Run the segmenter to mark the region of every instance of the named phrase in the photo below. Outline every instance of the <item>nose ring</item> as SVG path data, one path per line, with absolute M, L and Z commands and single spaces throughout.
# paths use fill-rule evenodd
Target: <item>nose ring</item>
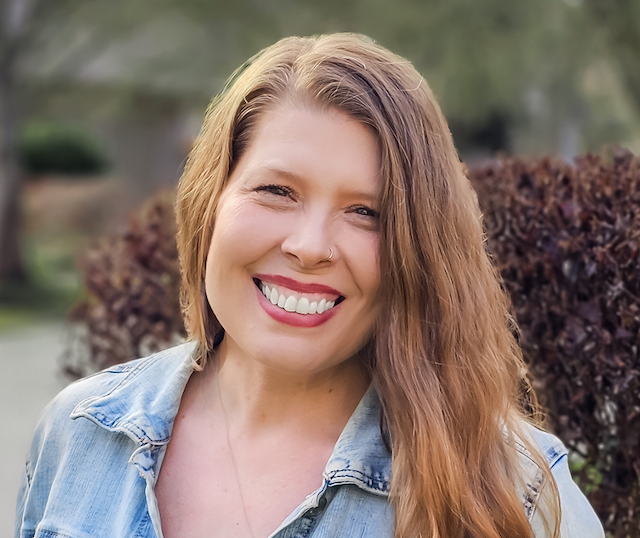
M 334 249 L 330 248 L 330 253 L 328 257 L 326 258 L 321 260 L 321 261 L 326 262 L 330 261 L 332 259 L 333 255 L 333 250 Z

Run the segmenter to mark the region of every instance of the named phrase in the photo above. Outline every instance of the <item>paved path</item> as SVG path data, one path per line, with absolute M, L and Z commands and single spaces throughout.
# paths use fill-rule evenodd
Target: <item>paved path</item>
M 2 442 L 0 442 L 0 538 L 13 538 L 15 499 L 19 487 L 26 454 L 32 434 L 41 412 L 45 406 L 66 383 L 58 372 L 58 360 L 62 352 L 67 334 L 65 326 L 62 322 L 49 322 L 32 326 L 13 329 L 0 332 L 0 422 L 2 426 Z

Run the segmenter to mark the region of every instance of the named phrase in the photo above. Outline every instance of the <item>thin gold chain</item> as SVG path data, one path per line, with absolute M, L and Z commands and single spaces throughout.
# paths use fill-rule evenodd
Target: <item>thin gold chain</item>
M 252 538 L 255 538 L 247 513 L 243 494 L 238 472 L 237 466 L 234 455 L 230 439 L 228 422 L 224 405 L 221 393 L 220 382 L 219 384 L 220 371 L 218 367 L 216 382 L 217 386 L 226 436 L 227 445 L 231 459 L 237 486 L 241 502 L 246 525 Z

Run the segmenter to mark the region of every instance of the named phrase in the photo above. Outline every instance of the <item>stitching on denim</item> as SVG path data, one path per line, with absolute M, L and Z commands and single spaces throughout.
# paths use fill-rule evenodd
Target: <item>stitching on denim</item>
M 544 475 L 539 467 L 533 479 L 534 483 L 526 483 L 526 489 L 523 495 L 523 505 L 525 510 L 525 514 L 529 521 L 531 521 L 538 506 L 538 501 L 541 497 L 541 493 L 545 485 Z
M 340 470 L 331 471 L 327 477 L 329 482 L 337 478 L 351 478 L 357 482 L 366 488 L 369 488 L 387 494 L 389 489 L 389 481 L 384 478 L 377 479 L 366 473 L 355 469 L 338 469 Z
M 115 424 L 117 429 L 119 427 L 130 432 L 137 437 L 140 442 L 148 441 L 153 443 L 154 442 L 146 432 L 145 430 L 134 423 L 130 422 L 122 423 L 116 422 Z
M 111 395 L 133 376 L 146 368 L 157 355 L 154 355 L 142 361 L 132 369 L 108 391 L 100 395 L 87 398 L 78 403 L 71 414 L 72 418 L 75 413 L 81 413 L 80 408 L 85 408 L 96 401 Z M 105 417 L 99 413 L 95 413 L 96 419 L 98 414 Z M 110 372 L 102 372 L 98 374 L 105 374 Z M 107 423 L 102 423 L 106 426 L 110 425 Z M 84 416 L 79 414 L 78 416 Z
M 31 466 L 31 462 L 32 461 L 28 460 L 25 463 L 25 474 L 28 488 L 30 489 L 32 485 L 33 476 L 33 472 Z
M 140 360 L 139 364 L 127 371 L 127 375 L 116 384 L 112 389 L 101 395 L 88 398 L 78 404 L 72 413 L 75 413 L 78 407 L 87 405 L 87 403 L 92 403 L 97 400 L 109 396 L 123 384 L 127 382 L 132 377 L 136 375 L 148 367 L 150 364 L 172 352 L 176 348 L 169 348 L 159 352 Z M 93 375 L 96 375 L 110 373 L 108 370 Z M 181 344 L 185 346 L 189 344 Z
M 106 416 L 98 411 L 91 413 L 83 412 L 77 414 L 75 418 L 83 417 L 88 419 L 107 429 L 107 431 L 114 433 L 124 433 L 124 431 L 129 432 L 136 438 L 137 442 L 142 444 L 147 443 L 154 445 L 162 445 L 167 443 L 170 437 L 166 437 L 161 439 L 152 439 L 143 428 L 141 428 L 135 423 L 128 421 L 120 421 L 110 422 L 106 421 Z
M 537 464 L 533 458 L 533 456 L 529 450 L 526 447 L 518 438 L 514 439 L 514 443 L 517 451 L 521 454 L 526 457 L 530 460 L 537 465 Z
M 141 519 L 139 524 L 135 531 L 134 538 L 142 538 L 146 536 L 143 530 L 146 530 L 150 516 L 148 511 L 145 511 L 145 513 Z M 155 530 L 154 533 L 155 535 Z
M 74 409 L 71 414 L 71 418 L 76 418 L 83 417 L 95 420 L 99 424 L 111 430 L 115 430 L 121 428 L 131 433 L 141 442 L 149 441 L 154 444 L 166 444 L 170 437 L 165 437 L 161 439 L 152 439 L 144 429 L 132 422 L 108 421 L 107 416 L 97 410 L 89 413 L 79 408 L 85 408 L 92 404 L 98 400 L 109 396 L 132 378 L 140 373 L 156 360 L 161 358 L 169 353 L 174 348 L 169 348 L 140 361 L 140 363 L 133 367 L 128 371 L 126 376 L 117 383 L 107 392 L 98 396 L 90 397 L 80 402 Z M 104 371 L 94 375 L 108 373 L 108 371 Z
M 548 447 L 542 454 L 550 468 L 554 466 L 563 456 L 567 455 L 567 450 L 557 450 L 561 447 L 557 442 Z M 517 451 L 534 463 L 536 463 L 531 453 L 522 442 L 517 437 L 514 442 Z

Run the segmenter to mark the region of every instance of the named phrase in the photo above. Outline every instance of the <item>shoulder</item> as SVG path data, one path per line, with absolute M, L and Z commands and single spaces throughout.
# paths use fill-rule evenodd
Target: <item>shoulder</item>
M 146 387 L 155 381 L 164 382 L 174 374 L 176 369 L 188 363 L 196 344 L 189 342 L 159 352 L 149 356 L 113 366 L 70 384 L 57 395 L 44 410 L 40 422 L 48 422 L 69 419 L 80 404 L 84 405 L 127 389 L 137 391 Z
M 137 450 L 144 446 L 158 446 L 166 442 L 184 385 L 193 369 L 191 359 L 195 344 L 184 344 L 147 357 L 112 367 L 69 385 L 45 408 L 34 434 L 24 471 L 22 486 L 18 495 L 16 524 L 19 528 L 35 529 L 51 502 L 67 511 L 72 504 L 78 511 L 84 498 L 98 498 L 121 494 L 126 488 L 116 489 L 117 484 L 132 483 L 139 478 L 137 468 L 126 463 L 133 463 L 132 456 L 139 453 L 146 466 L 145 453 Z M 97 476 L 110 479 L 94 480 Z
M 560 460 L 568 455 L 568 450 L 560 440 L 554 435 L 540 429 L 527 423 L 526 424 L 527 432 L 532 440 L 534 441 L 549 467 L 553 469 L 553 468 Z
M 568 464 L 568 450 L 557 437 L 527 423 L 522 427 L 532 446 L 544 460 L 549 467 L 558 491 L 561 511 L 560 538 L 604 538 L 604 532 L 600 521 L 584 495 L 572 479 Z M 519 454 L 520 463 L 524 471 L 525 485 L 524 504 L 536 538 L 545 538 L 550 535 L 547 530 L 544 519 L 548 517 L 552 500 L 551 489 L 544 479 L 544 475 L 536 462 L 535 458 L 522 442 L 516 441 L 516 448 Z
M 97 397 L 113 390 L 123 381 L 143 370 L 149 361 L 154 360 L 154 356 L 151 356 L 112 366 L 106 369 L 73 382 L 60 391 L 45 408 L 41 416 L 41 422 L 54 421 L 60 419 L 69 418 L 74 408 L 80 403 L 87 399 Z
M 71 444 L 88 443 L 95 432 L 94 426 L 100 426 L 102 430 L 120 431 L 136 441 L 141 437 L 131 434 L 136 430 L 132 427 L 122 428 L 123 418 L 144 416 L 149 405 L 155 402 L 167 400 L 166 394 L 168 390 L 180 393 L 179 380 L 188 376 L 192 370 L 190 360 L 195 344 L 187 343 L 163 351 L 150 356 L 114 366 L 75 382 L 63 389 L 44 409 L 34 435 L 31 450 L 31 461 L 47 456 L 55 458 Z M 90 420 L 75 420 L 82 416 Z M 163 386 L 169 387 L 163 391 Z

